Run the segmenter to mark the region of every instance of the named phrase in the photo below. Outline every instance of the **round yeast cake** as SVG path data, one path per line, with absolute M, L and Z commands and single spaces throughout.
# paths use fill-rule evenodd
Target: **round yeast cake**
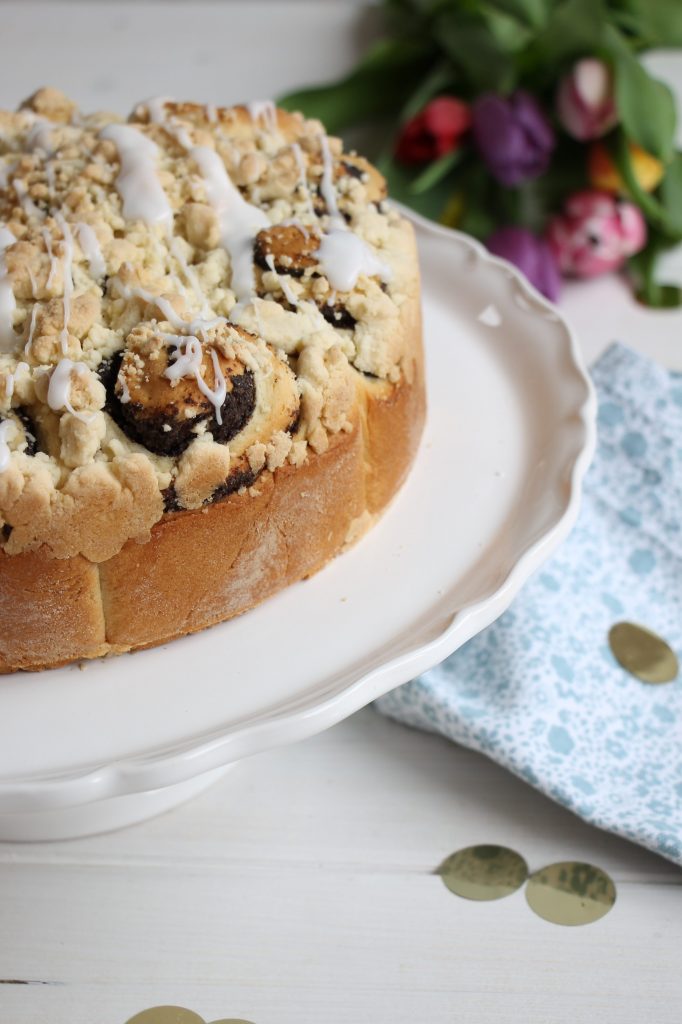
M 321 124 L 262 102 L 224 109 L 159 99 L 139 104 L 127 122 L 105 112 L 84 116 L 60 91 L 40 89 L 16 112 L 0 113 L 0 672 L 37 669 L 163 643 L 244 612 L 286 585 L 312 574 L 368 528 L 400 487 L 418 447 L 425 411 L 418 268 L 412 226 L 385 203 L 385 181 L 373 166 L 325 133 Z

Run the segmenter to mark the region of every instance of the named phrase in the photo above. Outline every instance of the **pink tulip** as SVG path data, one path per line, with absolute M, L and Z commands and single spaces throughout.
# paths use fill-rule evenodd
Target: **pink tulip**
M 563 275 L 587 278 L 620 268 L 626 258 L 640 251 L 646 243 L 647 235 L 646 223 L 639 208 L 606 192 L 594 191 L 582 191 L 571 196 L 565 203 L 563 212 L 550 220 L 547 231 L 547 240 Z
M 616 124 L 618 118 L 613 95 L 613 83 L 610 68 L 603 62 L 595 58 L 586 58 L 577 62 L 569 73 L 563 77 L 559 85 L 557 96 L 557 110 L 560 121 L 568 134 L 581 141 L 594 139 L 603 136 Z

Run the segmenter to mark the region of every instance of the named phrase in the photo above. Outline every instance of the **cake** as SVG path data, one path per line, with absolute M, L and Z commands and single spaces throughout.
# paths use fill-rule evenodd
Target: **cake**
M 266 101 L 225 108 L 155 99 L 138 104 L 127 121 L 106 113 L 82 114 L 62 92 L 44 87 L 15 111 L 0 115 L 0 671 L 35 670 L 156 645 L 241 614 L 287 585 L 313 574 L 371 526 L 403 482 L 419 444 L 425 408 L 417 255 L 411 225 L 386 203 L 385 180 L 370 163 L 325 133 L 321 124 Z

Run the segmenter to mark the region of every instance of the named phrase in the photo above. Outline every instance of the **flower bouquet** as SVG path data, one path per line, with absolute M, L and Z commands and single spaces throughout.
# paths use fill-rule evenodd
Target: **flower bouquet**
M 369 126 L 371 134 L 364 143 L 387 178 L 392 195 L 426 215 L 480 238 L 492 251 L 513 261 L 547 297 L 557 299 L 562 277 L 589 278 L 608 271 L 627 269 L 637 296 L 651 306 L 681 305 L 682 288 L 658 283 L 653 270 L 660 251 L 682 241 L 682 153 L 675 150 L 676 105 L 668 88 L 650 76 L 638 55 L 657 46 L 682 46 L 682 0 L 383 0 L 381 36 L 350 75 L 340 82 L 287 95 L 282 105 L 321 119 L 332 133 Z

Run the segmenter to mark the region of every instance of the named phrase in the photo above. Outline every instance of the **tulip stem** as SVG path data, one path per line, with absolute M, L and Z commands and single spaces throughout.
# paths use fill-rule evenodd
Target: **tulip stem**
M 426 168 L 411 184 L 409 190 L 412 194 L 417 195 L 426 191 L 443 179 L 462 159 L 465 150 L 461 148 L 449 152 L 430 164 Z
M 623 179 L 630 195 L 639 206 L 651 223 L 670 239 L 677 241 L 682 237 L 665 208 L 658 199 L 646 192 L 640 185 L 632 165 L 626 137 L 623 132 L 619 132 L 612 151 L 616 166 Z

